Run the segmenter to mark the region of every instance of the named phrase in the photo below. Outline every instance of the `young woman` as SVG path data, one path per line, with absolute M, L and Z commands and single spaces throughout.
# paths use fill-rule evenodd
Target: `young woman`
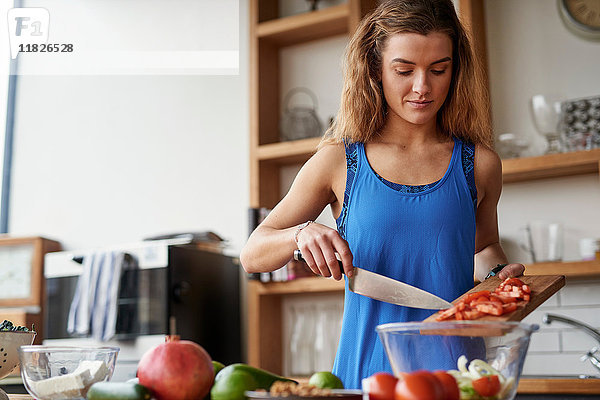
M 241 255 L 242 266 L 249 272 L 273 271 L 287 263 L 298 247 L 314 274 L 341 279 L 336 254 L 341 258 L 347 276 L 351 275 L 353 264 L 424 289 L 450 301 L 473 287 L 473 277 L 482 281 L 493 267 L 508 262 L 499 242 L 496 210 L 501 191 L 502 177 L 500 159 L 491 148 L 492 138 L 486 90 L 475 62 L 469 41 L 457 17 L 451 0 L 396 0 L 383 3 L 362 21 L 348 46 L 341 107 L 335 123 L 326 134 L 317 152 L 302 168 L 288 193 L 250 237 Z M 340 377 L 347 388 L 360 388 L 361 379 L 379 371 L 390 371 L 390 367 L 375 330 L 376 325 L 392 322 L 424 320 L 434 311 L 392 305 L 349 292 L 346 284 L 343 327 L 333 372 Z M 337 230 L 312 222 L 328 204 L 337 221 Z M 497 274 L 502 278 L 521 275 L 524 269 L 522 264 L 509 264 Z

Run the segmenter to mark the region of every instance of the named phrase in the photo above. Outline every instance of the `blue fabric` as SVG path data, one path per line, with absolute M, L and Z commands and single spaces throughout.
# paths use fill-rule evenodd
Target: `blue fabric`
M 347 161 L 347 185 L 343 209 L 337 221 L 339 232 L 348 242 L 354 257 L 354 265 L 413 285 L 451 301 L 473 287 L 473 259 L 475 247 L 475 210 L 473 197 L 463 164 L 463 142 L 455 138 L 451 160 L 443 178 L 433 184 L 420 186 L 414 190 L 398 190 L 389 186 L 371 167 L 366 157 L 363 142 L 346 145 Z M 398 306 L 375 300 L 350 292 L 346 282 L 343 324 L 333 373 L 340 377 L 346 388 L 361 388 L 361 379 L 381 371 L 392 372 L 382 344 L 375 330 L 377 325 L 391 322 L 422 321 L 435 311 Z

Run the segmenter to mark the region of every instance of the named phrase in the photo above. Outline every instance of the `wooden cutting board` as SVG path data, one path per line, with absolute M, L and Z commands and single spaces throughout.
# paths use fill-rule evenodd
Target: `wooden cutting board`
M 517 303 L 517 309 L 513 312 L 498 316 L 489 315 L 476 319 L 476 321 L 520 321 L 543 303 L 565 285 L 565 275 L 529 275 L 517 277 L 531 288 L 531 297 L 529 302 L 521 301 Z M 497 277 L 491 277 L 467 292 L 470 293 L 485 290 L 492 292 L 497 288 L 502 281 Z M 424 322 L 435 322 L 438 313 L 436 313 L 424 320 Z M 463 296 L 461 296 L 451 303 L 456 304 Z

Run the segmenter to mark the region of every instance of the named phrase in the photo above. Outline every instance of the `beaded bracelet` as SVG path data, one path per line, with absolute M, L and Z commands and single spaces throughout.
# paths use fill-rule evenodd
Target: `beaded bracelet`
M 298 236 L 301 230 L 305 228 L 309 225 L 315 221 L 308 220 L 310 221 L 308 221 L 303 223 L 298 226 L 294 234 L 294 240 L 297 245 L 298 245 Z

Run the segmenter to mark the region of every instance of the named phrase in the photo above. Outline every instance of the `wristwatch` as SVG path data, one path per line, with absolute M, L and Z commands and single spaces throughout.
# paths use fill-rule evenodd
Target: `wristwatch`
M 486 276 L 484 280 L 486 280 L 491 277 L 494 276 L 496 276 L 504 267 L 508 265 L 509 264 L 497 264 L 497 266 L 492 269 Z

